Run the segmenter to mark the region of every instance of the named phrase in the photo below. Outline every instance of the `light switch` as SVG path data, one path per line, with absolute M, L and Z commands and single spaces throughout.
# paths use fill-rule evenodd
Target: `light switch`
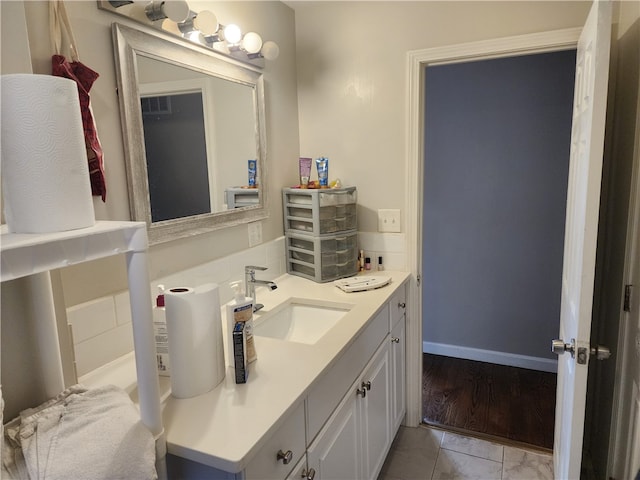
M 262 243 L 262 225 L 260 221 L 252 222 L 248 224 L 249 247 L 253 247 Z
M 378 232 L 388 232 L 397 233 L 401 232 L 400 216 L 401 212 L 399 209 L 378 209 Z

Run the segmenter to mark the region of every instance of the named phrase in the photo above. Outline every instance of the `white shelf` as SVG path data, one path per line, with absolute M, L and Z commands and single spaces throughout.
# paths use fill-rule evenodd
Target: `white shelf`
M 145 222 L 99 221 L 92 227 L 68 231 L 42 234 L 21 234 L 9 233 L 6 224 L 0 228 L 0 250 L 1 254 L 0 281 L 6 281 L 71 265 L 128 252 L 147 250 Z
M 166 478 L 166 467 L 165 463 L 166 445 L 161 415 L 159 386 L 156 368 L 156 354 L 152 320 L 150 284 L 147 259 L 148 249 L 147 229 L 145 222 L 99 221 L 92 227 L 68 231 L 42 234 L 21 234 L 9 233 L 6 225 L 0 226 L 0 278 L 2 282 L 43 273 L 55 269 L 120 254 L 127 255 L 127 271 L 130 296 L 139 401 L 141 419 L 156 438 L 156 466 L 160 479 Z M 42 371 L 52 371 L 53 379 L 45 379 L 45 383 L 60 384 L 61 375 L 55 373 L 62 368 L 45 368 L 55 362 L 61 363 L 60 358 L 53 358 L 55 352 L 59 353 L 58 341 L 54 323 L 39 319 L 37 331 L 33 335 L 38 339 L 44 339 L 45 347 L 51 354 L 42 357 Z

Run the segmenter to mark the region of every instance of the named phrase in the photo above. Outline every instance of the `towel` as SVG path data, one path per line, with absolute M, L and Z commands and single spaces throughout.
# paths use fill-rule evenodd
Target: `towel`
M 37 480 L 66 480 L 72 478 L 85 478 L 94 480 L 139 479 L 156 479 L 155 462 L 155 441 L 150 431 L 141 423 L 138 412 L 126 392 L 114 386 L 107 386 L 89 390 L 80 385 L 75 385 L 37 408 L 24 410 L 18 418 L 7 424 L 4 437 L 3 466 L 11 478 Z

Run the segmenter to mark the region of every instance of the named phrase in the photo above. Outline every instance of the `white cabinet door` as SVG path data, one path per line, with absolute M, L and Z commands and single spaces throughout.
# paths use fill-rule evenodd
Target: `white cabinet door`
M 402 422 L 406 411 L 406 390 L 405 357 L 405 318 L 403 317 L 395 326 L 392 331 L 389 339 L 391 351 L 391 432 L 393 437 Z
M 360 455 L 361 449 L 357 406 L 359 398 L 357 399 L 354 386 L 349 392 L 332 415 L 307 451 L 308 469 L 315 469 L 315 480 L 330 480 L 358 479 L 362 478 L 360 467 Z
M 376 354 L 363 374 L 360 389 L 366 391 L 366 395 L 362 395 L 357 401 L 361 426 L 362 444 L 363 476 L 360 478 L 371 479 L 376 478 L 383 464 L 391 442 L 391 409 L 390 392 L 391 388 L 390 361 L 390 341 L 385 341 Z

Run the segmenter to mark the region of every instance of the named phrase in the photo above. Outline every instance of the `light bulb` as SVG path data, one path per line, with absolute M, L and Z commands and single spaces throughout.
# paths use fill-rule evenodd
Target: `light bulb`
M 195 28 L 201 32 L 206 36 L 213 35 L 217 32 L 218 28 L 218 21 L 216 15 L 212 12 L 207 10 L 203 10 L 197 14 L 193 22 Z
M 163 2 L 162 9 L 164 14 L 170 19 L 177 23 L 184 22 L 189 16 L 190 10 L 187 2 L 183 0 L 172 0 Z
M 145 6 L 145 13 L 148 19 L 152 21 L 162 20 L 168 18 L 178 23 L 184 22 L 189 16 L 190 10 L 186 0 L 174 0 L 170 1 L 154 0 Z
M 223 33 L 224 39 L 227 43 L 232 44 L 236 44 L 241 41 L 242 35 L 241 30 L 237 25 L 233 24 L 228 24 L 230 25 L 225 26 Z
M 271 41 L 267 41 L 263 44 L 261 52 L 263 57 L 268 60 L 275 60 L 279 55 L 279 47 L 276 42 Z
M 262 39 L 258 33 L 252 32 L 248 32 L 242 39 L 241 46 L 247 53 L 252 54 L 258 53 L 262 47 L 263 43 Z

